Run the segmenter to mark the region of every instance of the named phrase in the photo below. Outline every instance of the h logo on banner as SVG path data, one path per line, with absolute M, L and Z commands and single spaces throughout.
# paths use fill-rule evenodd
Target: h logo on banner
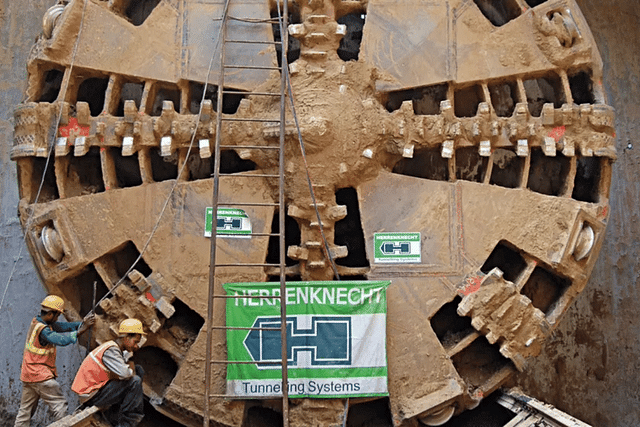
M 350 317 L 314 315 L 316 316 L 304 316 L 305 320 L 310 319 L 310 324 L 306 327 L 300 324 L 298 315 L 287 317 L 287 350 L 289 366 L 308 367 L 347 366 L 351 365 L 352 355 L 351 346 L 352 330 Z M 262 362 L 272 362 L 281 360 L 281 334 L 279 330 L 270 331 L 258 330 L 251 330 L 244 341 L 244 345 L 259 368 L 281 369 L 278 365 L 259 363 Z M 258 317 L 252 327 L 257 328 L 280 328 L 281 322 L 279 317 Z

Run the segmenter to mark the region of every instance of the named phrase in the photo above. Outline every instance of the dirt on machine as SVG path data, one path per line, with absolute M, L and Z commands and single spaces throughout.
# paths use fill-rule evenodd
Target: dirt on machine
M 76 321 L 95 308 L 97 320 L 88 347 L 113 339 L 121 319 L 140 318 L 148 334 L 134 360 L 145 369 L 144 396 L 157 416 L 185 426 L 335 426 L 438 426 L 478 406 L 528 366 L 587 283 L 601 247 L 608 217 L 611 170 L 615 160 L 614 109 L 605 102 L 601 59 L 588 25 L 574 0 L 457 0 L 413 2 L 390 0 L 142 0 L 61 0 L 48 10 L 27 64 L 29 80 L 25 101 L 16 108 L 12 159 L 16 162 L 20 189 L 19 215 L 30 254 L 48 292 L 64 297 Z M 385 393 L 366 397 L 283 398 L 271 395 L 235 396 L 230 391 L 226 283 L 273 284 L 279 304 L 288 305 L 287 288 L 341 283 L 387 282 L 385 298 Z M 516 417 L 531 400 L 512 390 L 498 399 Z M 94 411 L 60 426 L 99 425 Z M 289 319 L 285 309 L 278 327 L 286 337 Z

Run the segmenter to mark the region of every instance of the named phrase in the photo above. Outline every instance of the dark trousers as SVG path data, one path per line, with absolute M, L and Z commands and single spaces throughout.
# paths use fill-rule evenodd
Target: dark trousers
M 144 415 L 144 406 L 142 384 L 142 380 L 143 370 L 138 366 L 136 366 L 136 375 L 129 379 L 125 380 L 111 380 L 104 385 L 96 394 L 83 405 L 84 407 L 95 406 L 102 409 L 104 414 L 111 424 L 120 427 L 134 427 L 140 422 Z

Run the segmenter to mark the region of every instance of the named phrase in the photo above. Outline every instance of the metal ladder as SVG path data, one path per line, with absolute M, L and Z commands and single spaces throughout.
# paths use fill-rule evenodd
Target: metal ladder
M 212 360 L 212 341 L 213 331 L 217 329 L 270 330 L 275 328 L 234 328 L 212 324 L 214 315 L 215 300 L 219 300 L 223 303 L 229 298 L 238 298 L 233 296 L 215 294 L 215 280 L 216 268 L 227 267 L 279 267 L 280 277 L 280 326 L 281 340 L 281 362 L 276 362 L 282 366 L 282 403 L 283 427 L 289 427 L 288 414 L 289 409 L 288 398 L 287 345 L 286 323 L 285 238 L 284 165 L 285 109 L 288 73 L 281 68 L 287 66 L 287 32 L 288 1 L 282 1 L 282 12 L 278 1 L 278 18 L 267 20 L 244 20 L 256 25 L 280 24 L 281 41 L 232 40 L 226 38 L 228 20 L 237 19 L 229 16 L 229 7 L 232 0 L 226 0 L 221 21 L 219 80 L 217 94 L 217 121 L 216 125 L 213 191 L 212 199 L 213 219 L 211 230 L 210 266 L 209 279 L 205 373 L 205 396 L 203 416 L 203 426 L 208 427 L 210 419 L 210 398 L 234 398 L 235 396 L 224 394 L 213 394 L 211 388 L 211 370 L 213 364 L 223 364 L 246 363 L 227 360 Z M 278 209 L 279 219 L 279 233 L 252 233 L 251 236 L 277 236 L 279 240 L 279 264 L 259 263 L 247 263 L 221 264 L 216 262 L 217 237 L 216 222 L 219 203 L 219 188 L 220 176 L 226 175 L 220 173 L 220 157 L 222 149 L 278 150 L 278 174 L 257 174 L 233 175 L 239 179 L 278 179 L 278 203 L 257 203 L 237 201 L 230 203 L 224 202 L 224 206 L 273 206 Z M 280 115 L 278 119 L 270 120 L 259 118 L 244 118 L 222 117 L 223 94 L 240 94 L 244 95 L 265 96 L 280 96 Z M 230 122 L 253 122 L 278 123 L 280 129 L 279 146 L 224 145 L 222 142 L 223 126 Z M 280 93 L 248 92 L 229 91 L 224 89 L 225 71 L 231 69 L 260 69 L 279 70 L 281 77 Z M 227 64 L 225 60 L 226 44 L 248 44 L 246 43 L 281 45 L 281 66 L 268 67 L 238 64 Z

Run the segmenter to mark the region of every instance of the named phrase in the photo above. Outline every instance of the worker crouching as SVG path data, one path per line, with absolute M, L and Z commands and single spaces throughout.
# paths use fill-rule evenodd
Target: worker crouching
M 145 333 L 141 322 L 136 319 L 125 319 L 120 323 L 118 332 L 119 336 L 115 341 L 106 342 L 94 349 L 84 360 L 81 365 L 72 385 L 72 390 L 78 394 L 84 407 L 96 406 L 100 408 L 109 422 L 118 427 L 134 427 L 140 422 L 144 415 L 143 406 L 143 399 L 142 378 L 145 371 L 139 366 L 128 360 L 138 348 L 142 337 Z

